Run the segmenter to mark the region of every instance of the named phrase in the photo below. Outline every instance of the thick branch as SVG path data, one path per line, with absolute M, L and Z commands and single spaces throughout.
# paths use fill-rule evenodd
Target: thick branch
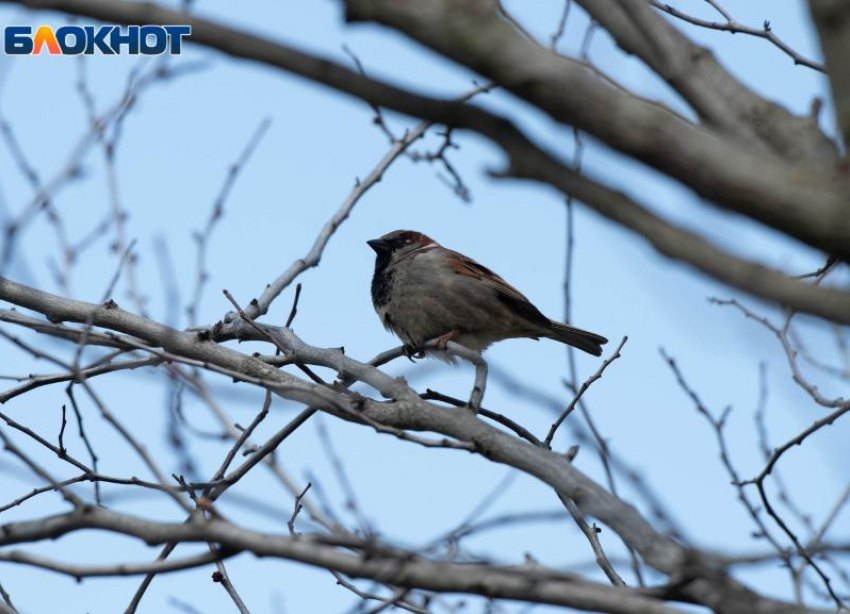
M 836 148 L 810 118 L 797 117 L 778 105 L 759 96 L 720 65 L 710 50 L 695 44 L 677 29 L 658 16 L 645 19 L 650 26 L 648 34 L 663 43 L 665 54 L 652 53 L 653 46 L 641 32 L 624 6 L 649 3 L 644 0 L 577 0 L 593 19 L 602 25 L 625 51 L 638 56 L 685 99 L 707 125 L 728 137 L 763 144 L 771 151 L 789 160 L 812 164 L 834 164 L 837 159 Z
M 661 253 L 689 264 L 720 281 L 751 294 L 842 324 L 850 324 L 850 293 L 803 283 L 775 270 L 724 251 L 697 234 L 674 225 L 648 210 L 630 198 L 560 164 L 521 137 L 515 137 L 506 147 L 511 159 L 511 166 L 505 175 L 533 179 L 551 184 L 565 194 L 571 195 L 606 217 L 645 237 Z
M 717 204 L 746 215 L 814 245 L 828 235 L 841 234 L 845 243 L 850 235 L 850 218 L 844 214 L 845 179 L 832 164 L 804 167 L 788 165 L 737 139 L 719 137 L 683 120 L 659 105 L 642 100 L 620 88 L 611 87 L 581 62 L 559 56 L 521 35 L 500 15 L 494 0 L 347 0 L 348 18 L 380 22 L 400 31 L 436 51 L 472 69 L 549 114 L 554 119 L 592 134 L 616 149 L 675 178 Z M 823 251 L 846 253 L 836 236 Z M 676 31 L 651 12 L 648 17 L 659 20 L 657 29 L 669 34 Z M 812 224 L 812 218 L 822 215 L 830 222 Z M 676 67 L 676 74 L 687 71 Z

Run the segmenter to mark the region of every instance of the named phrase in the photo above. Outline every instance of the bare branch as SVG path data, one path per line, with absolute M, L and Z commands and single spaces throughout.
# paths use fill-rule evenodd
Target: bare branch
M 594 525 L 590 526 L 575 503 L 570 499 L 560 494 L 559 497 L 571 516 L 590 543 L 596 559 L 597 564 L 603 571 L 613 586 L 627 586 L 616 571 L 605 553 L 598 538 L 599 529 Z
M 11 562 L 37 567 L 70 576 L 78 580 L 90 577 L 111 577 L 130 576 L 151 573 L 157 574 L 185 570 L 218 562 L 238 553 L 231 550 L 215 550 L 208 553 L 176 560 L 165 560 L 139 564 L 123 563 L 112 565 L 89 566 L 64 563 L 30 553 L 17 550 L 0 552 L 0 561 Z
M 517 139 L 510 147 L 511 163 L 509 170 L 496 175 L 535 179 L 547 182 L 588 205 L 599 213 L 645 237 L 663 254 L 682 261 L 727 284 L 763 298 L 843 324 L 850 323 L 850 293 L 803 284 L 775 270 L 724 251 L 697 234 L 674 225 L 653 213 L 624 194 L 610 189 L 557 163 L 530 144 Z
M 565 32 L 567 23 L 572 5 L 572 0 L 565 0 L 564 7 L 559 20 L 557 28 L 550 38 L 550 48 L 552 51 L 556 51 L 559 40 L 562 38 Z
M 217 542 L 225 549 L 279 557 L 336 570 L 352 577 L 366 577 L 408 588 L 479 594 L 489 597 L 565 605 L 579 609 L 628 614 L 674 614 L 678 611 L 630 589 L 608 587 L 536 565 L 512 567 L 469 565 L 429 560 L 411 553 L 357 538 L 342 539 L 274 536 L 237 527 L 221 520 L 213 519 L 200 523 L 169 524 L 153 522 L 97 508 L 82 514 L 68 514 L 32 521 L 5 525 L 6 532 L 0 541 L 3 545 L 32 539 L 49 531 L 53 535 L 66 534 L 86 527 L 113 530 L 154 543 L 165 541 L 196 542 Z M 339 550 L 335 543 L 368 552 L 368 557 Z M 145 574 L 150 564 L 132 570 Z M 87 569 L 76 568 L 74 572 L 82 576 Z
M 196 243 L 197 254 L 196 258 L 197 268 L 195 286 L 191 302 L 187 307 L 190 325 L 196 325 L 198 313 L 204 287 L 209 277 L 209 273 L 206 269 L 206 258 L 209 241 L 216 226 L 224 214 L 224 206 L 241 171 L 249 161 L 260 142 L 267 132 L 271 124 L 271 118 L 265 118 L 257 127 L 242 151 L 234 162 L 230 165 L 224 182 L 215 200 L 209 217 L 203 229 L 195 232 L 193 236 Z
M 826 72 L 825 66 L 821 63 L 807 58 L 797 52 L 775 34 L 768 20 L 765 20 L 761 29 L 747 26 L 736 21 L 732 16 L 716 3 L 712 2 L 724 18 L 723 22 L 701 19 L 685 13 L 670 5 L 656 0 L 651 0 L 652 6 L 661 11 L 686 22 L 704 28 L 736 34 L 738 33 L 758 37 L 767 40 L 791 58 L 795 65 L 801 65 L 820 72 Z
M 624 336 L 619 345 L 609 357 L 603 361 L 597 371 L 584 382 L 568 406 L 551 426 L 549 431 L 543 442 L 547 447 L 551 448 L 551 444 L 557 430 L 563 422 L 572 412 L 583 395 L 593 383 L 601 378 L 606 368 L 613 362 L 621 356 L 620 352 L 627 341 L 628 337 Z
M 134 369 L 161 364 L 162 360 L 156 356 L 138 359 L 115 362 L 110 362 L 96 366 L 80 369 L 76 374 L 72 372 L 50 375 L 38 375 L 30 377 L 24 384 L 0 393 L 0 405 L 20 395 L 40 387 L 73 380 L 86 379 L 109 373 Z

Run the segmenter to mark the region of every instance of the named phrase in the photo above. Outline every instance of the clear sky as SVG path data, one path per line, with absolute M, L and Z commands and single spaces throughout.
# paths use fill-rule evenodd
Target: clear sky
M 136 240 L 137 274 L 152 317 L 187 326 L 185 311 L 170 309 L 167 290 L 173 278 L 181 307 L 190 302 L 197 274 L 194 234 L 204 226 L 230 166 L 265 117 L 272 124 L 236 180 L 208 246 L 208 278 L 198 320 L 211 324 L 229 310 L 224 287 L 244 304 L 309 248 L 322 225 L 389 148 L 368 106 L 284 73 L 191 45 L 170 66 L 195 69 L 142 91 L 126 118 L 115 160 L 121 206 L 128 210 L 127 236 Z M 759 399 L 759 363 L 766 363 L 771 443 L 781 443 L 819 417 L 816 409 L 793 383 L 777 341 L 733 310 L 711 306 L 707 297 L 739 297 L 769 316 L 778 313 L 655 253 L 646 243 L 578 205 L 575 212 L 573 322 L 613 340 L 629 335 L 622 357 L 586 395 L 591 414 L 611 447 L 645 477 L 696 544 L 733 552 L 764 550 L 720 463 L 713 432 L 679 388 L 658 352 L 660 347 L 675 356 L 691 384 L 716 413 L 733 404 L 728 430 L 732 458 L 743 476 L 754 476 L 763 465 L 752 415 Z M 534 185 L 491 180 L 485 170 L 500 167 L 501 155 L 483 139 L 460 133 L 450 158 L 471 190 L 472 201 L 465 204 L 438 178 L 439 167 L 399 159 L 382 182 L 364 197 L 327 247 L 320 267 L 305 273 L 295 331 L 311 345 L 346 348 L 347 355 L 364 360 L 398 343 L 380 326 L 368 296 L 374 256 L 365 241 L 397 228 L 417 229 L 495 269 L 554 319 L 564 316 L 566 209 L 558 193 Z M 354 522 L 316 426 L 324 424 L 358 496 L 359 512 L 380 534 L 418 548 L 459 524 L 510 471 L 464 453 L 425 449 L 328 418 L 316 418 L 283 445 L 278 458 L 302 484 L 310 479 L 350 524 Z M 347 62 L 343 44 L 355 52 L 370 73 L 428 93 L 456 96 L 472 88 L 472 76 L 393 33 L 372 25 L 345 25 L 337 2 L 255 2 L 234 11 L 233 2 L 198 0 L 196 13 Z M 45 184 L 64 170 L 86 130 L 87 112 L 77 88 L 81 61 L 73 57 L 0 57 L 0 112 Z M 583 168 L 681 223 L 699 229 L 727 247 L 798 274 L 818 267 L 820 256 L 735 217 L 720 214 L 680 187 L 588 139 Z M 228 571 L 252 612 L 344 612 L 356 599 L 322 570 L 242 555 L 228 562 Z M 793 62 L 763 40 L 686 28 L 687 33 L 715 50 L 722 63 L 758 91 L 800 113 L 827 90 L 822 76 Z M 140 582 L 138 578 L 75 581 L 55 574 L 1 564 L 0 580 L 23 613 L 57 611 L 102 613 L 122 611 Z M 168 443 L 170 392 L 162 373 L 135 372 L 96 379 L 93 385 L 169 471 L 180 471 L 180 460 Z M 793 499 L 819 522 L 847 483 L 847 423 L 836 424 L 780 465 Z M 472 551 L 515 564 L 527 553 L 548 564 L 566 566 L 592 562 L 592 553 L 576 527 L 565 519 L 482 534 L 465 544 Z M 495 346 L 486 354 L 495 369 L 564 406 L 571 397 L 562 382 L 569 372 L 563 345 L 518 339 Z M 82 155 L 83 176 L 64 187 L 53 200 L 73 244 L 110 213 L 111 201 L 103 153 L 95 144 Z M 285 533 L 293 498 L 259 470 L 220 503 L 222 511 L 248 526 Z M 804 1 L 728 0 L 727 7 L 742 22 L 756 26 L 768 18 L 776 32 L 803 55 L 819 56 Z M 173 596 L 207 613 L 233 610 L 226 593 L 209 581 L 210 567 L 155 579 L 139 612 L 174 612 Z M 61 294 L 51 271 L 61 257 L 52 226 L 43 214 L 22 232 L 9 277 Z M 31 548 L 36 552 L 78 562 L 146 561 L 158 552 L 120 538 L 81 534 Z M 682 107 L 668 89 L 598 30 L 590 48 L 590 58 L 634 91 Z M 131 71 L 155 70 L 157 60 L 98 56 L 85 61 L 87 82 L 100 112 L 119 101 Z M 82 254 L 71 275 L 71 295 L 86 300 L 100 299 L 117 267 L 112 230 Z M 400 361 L 388 369 L 425 388 L 465 397 L 473 379 L 469 367 Z M 62 386 L 41 389 L 3 406 L 13 417 L 47 434 L 57 431 L 65 398 Z M 105 474 L 149 476 L 89 405 L 83 407 Z M 552 409 L 516 395 L 494 377 L 484 402 L 543 435 L 553 419 Z M 527 476 L 517 476 L 485 515 L 559 509 L 553 493 Z M 16 217 L 34 195 L 5 142 L 0 145 L 0 223 Z M 496 91 L 481 101 L 513 115 L 551 145 L 572 152 L 572 132 Z M 259 392 L 209 376 L 225 410 L 244 426 L 261 406 Z M 558 23 L 562 2 L 507 3 L 532 33 L 547 39 Z M 116 488 L 105 489 L 120 510 L 179 520 L 175 505 Z M 213 474 L 230 444 L 190 436 L 189 449 L 201 480 Z M 0 492 L 4 503 L 32 489 L 32 479 L 7 455 L 0 457 Z M 50 371 L 0 340 L 0 375 Z M 65 510 L 59 497 L 46 495 L 0 516 L 3 522 Z M 65 15 L 29 12 L 3 5 L 0 24 L 68 24 Z M 790 597 L 785 572 L 765 567 L 743 576 L 776 595 Z M 216 430 L 208 408 L 186 393 L 182 413 L 196 431 Z M 577 53 L 588 21 L 575 6 L 561 48 Z M 296 407 L 278 400 L 260 434 L 269 434 L 292 417 Z M 598 481 L 605 478 L 592 447 L 584 444 L 575 463 Z M 266 321 L 282 324 L 291 306 L 291 287 L 274 305 Z M 830 357 L 827 332 L 809 326 L 810 343 Z M 618 559 L 623 553 L 613 532 L 602 531 L 603 545 Z M 597 369 L 598 358 L 578 356 L 581 379 Z M 133 308 L 123 276 L 114 297 L 124 308 Z M 704 1 L 684 0 L 678 7 L 708 16 Z M 400 134 L 412 121 L 390 114 L 390 126 Z M 555 442 L 564 451 L 576 438 L 565 428 Z M 622 496 L 647 509 L 622 479 Z M 848 536 L 850 521 L 838 521 L 835 535 Z M 74 352 L 57 342 L 46 342 L 54 352 Z M 69 449 L 84 456 L 81 442 L 74 436 Z M 584 573 L 603 580 L 597 569 L 585 564 Z M 440 142 L 433 134 L 423 144 L 432 147 Z

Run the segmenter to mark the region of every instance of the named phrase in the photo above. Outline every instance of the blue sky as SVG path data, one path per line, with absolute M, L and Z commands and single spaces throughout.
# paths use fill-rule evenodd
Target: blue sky
M 193 233 L 204 226 L 230 165 L 265 117 L 272 125 L 237 179 L 209 245 L 207 268 L 212 273 L 200 308 L 199 321 L 214 322 L 231 308 L 220 292 L 224 287 L 244 304 L 310 247 L 321 226 L 389 148 L 368 106 L 281 72 L 190 45 L 172 67 L 203 67 L 143 91 L 126 119 L 116 161 L 120 202 L 129 213 L 127 232 L 136 242 L 139 283 L 153 318 L 169 318 L 165 281 L 173 275 L 183 306 L 190 300 L 197 272 Z M 753 419 L 759 393 L 759 362 L 767 363 L 769 428 L 774 444 L 786 440 L 820 415 L 792 380 L 777 341 L 734 311 L 709 305 L 707 297 L 739 297 L 770 316 L 773 311 L 656 254 L 645 242 L 576 205 L 573 322 L 612 339 L 630 336 L 622 357 L 586 395 L 591 413 L 611 446 L 646 477 L 697 544 L 738 552 L 762 549 L 721 465 L 713 433 L 678 387 L 658 352 L 660 346 L 676 357 L 691 384 L 715 412 L 734 404 L 727 433 L 734 460 L 742 475 L 753 476 L 762 466 Z M 472 203 L 463 203 L 436 177 L 438 168 L 399 159 L 330 241 L 319 268 L 306 272 L 295 330 L 308 344 L 345 347 L 348 355 L 365 360 L 396 343 L 374 315 L 368 293 L 374 255 L 364 242 L 395 228 L 416 228 L 486 264 L 523 291 L 550 317 L 560 318 L 564 309 L 565 208 L 562 197 L 543 186 L 490 180 L 485 171 L 503 163 L 501 154 L 479 137 L 461 133 L 451 159 L 472 191 Z M 509 471 L 458 451 L 424 450 L 363 428 L 323 419 L 358 496 L 361 513 L 385 536 L 416 548 L 458 524 Z M 197 13 L 344 61 L 343 44 L 353 49 L 370 73 L 428 93 L 455 96 L 470 89 L 472 76 L 382 27 L 344 24 L 338 3 L 255 2 L 237 12 L 225 1 L 199 0 Z M 62 170 L 86 129 L 86 110 L 76 89 L 78 58 L 1 56 L 0 111 L 44 182 Z M 589 139 L 583 164 L 587 172 L 635 196 L 652 208 L 716 239 L 721 245 L 799 274 L 818 267 L 820 256 L 736 216 L 721 215 L 679 186 Z M 324 571 L 241 555 L 227 567 L 252 612 L 345 611 L 355 599 Z M 712 48 L 723 64 L 759 92 L 800 113 L 827 90 L 823 76 L 794 64 L 764 40 L 687 28 L 688 34 Z M 114 612 L 126 607 L 139 579 L 75 581 L 46 572 L 2 565 L 0 579 L 22 612 L 51 611 L 60 599 L 68 612 Z M 167 441 L 168 389 L 161 374 L 135 372 L 97 379 L 94 386 L 170 472 L 180 465 Z M 846 424 L 838 423 L 783 461 L 781 468 L 795 500 L 820 521 L 846 484 Z M 470 549 L 513 564 L 529 553 L 545 563 L 566 567 L 593 559 L 578 529 L 565 520 L 492 532 L 467 542 Z M 568 372 L 563 345 L 518 340 L 499 344 L 486 354 L 493 365 L 566 406 L 571 396 L 562 383 Z M 74 243 L 109 212 L 110 200 L 103 155 L 95 145 L 83 158 L 84 177 L 67 185 L 53 200 Z M 221 501 L 222 510 L 245 525 L 285 533 L 293 498 L 259 470 L 234 491 L 252 502 Z M 815 58 L 819 52 L 803 1 L 730 0 L 726 6 L 741 22 L 756 25 L 769 18 L 775 31 L 801 53 Z M 344 497 L 313 424 L 308 424 L 282 446 L 279 459 L 301 483 L 311 478 L 345 518 Z M 232 605 L 204 568 L 155 580 L 139 612 L 166 612 L 174 596 L 204 611 L 228 611 Z M 22 235 L 10 277 L 58 293 L 50 268 L 59 256 L 52 228 L 42 215 Z M 82 534 L 32 548 L 35 552 L 76 561 L 149 560 L 156 552 L 121 538 Z M 598 31 L 589 56 L 628 87 L 681 108 L 669 89 Z M 98 301 L 118 265 L 108 235 L 82 255 L 72 275 L 73 297 Z M 105 109 L 121 97 L 130 71 L 155 67 L 131 57 L 94 57 L 85 65 L 97 109 Z M 388 368 L 420 386 L 465 397 L 473 379 L 470 368 L 401 361 Z M 2 410 L 44 433 L 57 431 L 64 391 L 46 387 L 8 404 Z M 83 408 L 106 473 L 144 476 L 146 471 L 89 405 Z M 481 101 L 515 116 L 539 138 L 567 153 L 573 148 L 571 131 L 496 91 Z M 552 492 L 526 476 L 518 476 L 487 514 L 558 509 Z M 554 416 L 492 380 L 485 402 L 542 435 Z M 7 147 L 0 148 L 0 221 L 15 216 L 33 196 Z M 260 407 L 261 394 L 210 375 L 209 380 L 233 420 L 245 425 Z M 531 32 L 545 38 L 557 25 L 561 2 L 508 3 Z M 173 503 L 133 497 L 116 487 L 114 504 L 124 512 L 180 519 Z M 229 445 L 207 440 L 191 440 L 191 451 L 204 478 L 216 469 Z M 0 345 L 0 374 L 51 371 L 5 344 Z M 32 483 L 5 455 L 0 480 L 5 501 L 28 491 Z M 3 7 L 0 24 L 67 24 L 68 17 Z M 63 510 L 60 499 L 47 495 L 2 515 L 3 522 Z M 764 568 L 743 576 L 776 595 L 790 596 L 782 570 Z M 575 7 L 560 49 L 576 53 L 588 21 Z M 214 429 L 208 408 L 187 394 L 183 413 L 196 429 Z M 270 434 L 291 417 L 296 407 L 278 400 L 260 434 Z M 604 480 L 595 452 L 585 445 L 575 463 L 592 477 Z M 274 305 L 266 321 L 282 323 L 291 305 L 291 287 Z M 830 355 L 827 331 L 809 326 L 810 346 Z M 622 554 L 617 537 L 605 529 L 602 543 L 615 557 Z M 581 379 L 598 368 L 597 358 L 578 356 Z M 704 1 L 690 0 L 676 6 L 708 16 Z M 132 307 L 123 278 L 114 297 L 124 308 Z M 389 113 L 391 126 L 399 133 L 412 121 Z M 164 243 L 171 258 L 167 276 L 157 255 Z M 562 451 L 575 441 L 565 428 L 556 441 Z M 848 535 L 847 518 L 837 523 L 836 535 Z M 85 456 L 80 440 L 71 439 L 70 449 Z M 622 480 L 623 496 L 639 503 Z M 64 477 L 62 466 L 38 456 Z M 52 341 L 54 352 L 74 352 Z M 421 146 L 440 142 L 433 133 Z M 264 514 L 256 499 L 276 512 Z

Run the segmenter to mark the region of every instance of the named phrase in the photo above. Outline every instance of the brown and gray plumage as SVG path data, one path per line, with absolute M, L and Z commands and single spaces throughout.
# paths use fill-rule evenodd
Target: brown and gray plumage
M 511 338 L 551 338 L 597 356 L 601 354 L 606 338 L 547 318 L 521 293 L 488 268 L 457 252 L 445 248 L 424 234 L 408 230 L 398 230 L 367 242 L 377 255 L 371 289 L 373 304 L 384 326 L 399 337 L 409 349 L 417 349 L 429 340 L 439 338 L 442 347 L 450 340 L 480 352 L 495 342 Z

